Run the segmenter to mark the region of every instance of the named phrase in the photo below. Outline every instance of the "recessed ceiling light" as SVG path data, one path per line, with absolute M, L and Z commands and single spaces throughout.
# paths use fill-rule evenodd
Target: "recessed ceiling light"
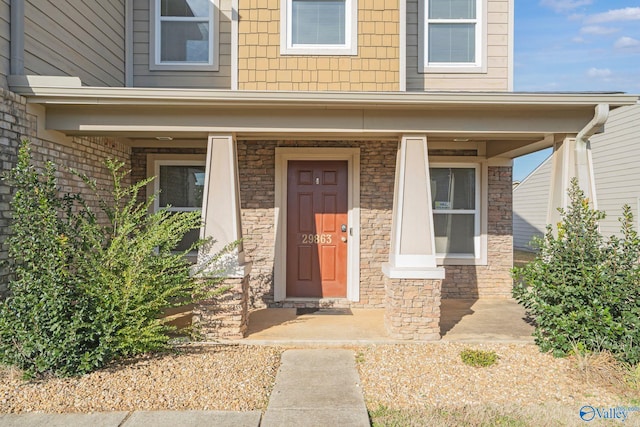
M 467 138 L 454 138 L 453 141 L 456 142 L 467 142 L 471 139 Z
M 173 139 L 173 137 L 165 136 L 157 136 L 156 139 L 160 141 L 172 141 Z

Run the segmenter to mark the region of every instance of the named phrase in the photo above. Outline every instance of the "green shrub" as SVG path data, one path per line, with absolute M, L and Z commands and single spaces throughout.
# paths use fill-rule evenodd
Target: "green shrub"
M 494 365 L 498 359 L 498 355 L 494 351 L 490 351 L 469 349 L 465 349 L 460 352 L 460 356 L 463 363 L 470 366 L 477 367 L 486 367 Z
M 108 221 L 99 221 L 96 213 L 89 208 L 80 195 L 60 195 L 56 187 L 55 166 L 49 162 L 40 174 L 31 164 L 28 144 L 25 140 L 20 150 L 18 164 L 5 178 L 17 189 L 12 201 L 13 215 L 12 234 L 8 240 L 11 265 L 16 278 L 9 285 L 9 297 L 0 303 L 0 363 L 15 365 L 31 376 L 49 373 L 62 376 L 86 373 L 102 366 L 114 359 L 162 349 L 167 346 L 169 327 L 159 318 L 163 309 L 203 297 L 214 283 L 194 279 L 190 274 L 191 265 L 185 257 L 187 252 L 200 246 L 202 241 L 181 254 L 172 251 L 188 231 L 200 227 L 200 214 L 196 212 L 174 214 L 163 210 L 149 215 L 148 209 L 153 201 L 153 195 L 143 203 L 137 203 L 137 194 L 149 180 L 129 186 L 121 185 L 127 173 L 121 171 L 123 163 L 106 161 L 113 180 L 111 200 L 100 200 L 101 210 Z M 83 177 L 91 190 L 99 197 L 95 182 Z
M 621 223 L 621 238 L 612 237 L 606 240 L 599 232 L 598 221 L 604 218 L 604 213 L 591 208 L 574 178 L 569 190 L 570 204 L 566 210 L 561 209 L 561 218 L 556 237 L 549 226 L 543 239 L 537 239 L 534 243 L 540 250 L 535 260 L 523 267 L 512 269 L 516 283 L 513 292 L 514 297 L 529 311 L 536 323 L 535 338 L 542 351 L 552 351 L 558 356 L 569 354 L 574 346 L 591 351 L 608 350 L 618 359 L 636 365 L 640 360 L 640 270 L 638 262 L 640 254 L 640 240 L 633 226 L 633 217 L 628 206 L 624 207 Z

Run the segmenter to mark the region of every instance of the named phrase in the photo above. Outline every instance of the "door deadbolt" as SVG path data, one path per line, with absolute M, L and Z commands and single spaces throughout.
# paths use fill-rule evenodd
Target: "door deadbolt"
M 346 224 L 342 224 L 341 226 L 341 230 L 342 232 L 346 232 L 347 230 L 347 226 Z

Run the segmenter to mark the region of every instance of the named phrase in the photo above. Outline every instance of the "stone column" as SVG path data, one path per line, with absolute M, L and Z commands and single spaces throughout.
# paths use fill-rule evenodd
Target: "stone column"
M 212 299 L 200 302 L 194 311 L 194 324 L 198 325 L 202 334 L 208 339 L 229 339 L 242 338 L 247 327 L 248 315 L 248 277 L 251 265 L 245 261 L 241 240 L 242 236 L 237 156 L 235 138 L 231 135 L 209 135 L 206 168 L 207 179 L 205 183 L 202 212 L 203 222 L 201 237 L 211 239 L 211 243 L 201 249 L 198 255 L 199 274 L 205 277 L 225 277 L 220 286 L 229 287 L 228 291 Z M 237 246 L 225 251 L 217 260 L 216 255 L 235 241 Z
M 442 280 L 436 279 L 431 280 L 427 279 L 418 280 L 404 279 L 392 279 L 386 278 L 386 300 L 385 325 L 390 336 L 396 339 L 419 340 L 438 340 L 440 336 L 440 293 Z
M 440 301 L 441 282 L 444 277 L 444 268 L 437 267 L 434 235 L 427 140 L 425 135 L 404 135 L 401 140 L 398 149 L 389 262 L 383 265 L 383 271 L 386 277 L 386 302 L 385 323 L 390 335 L 396 338 L 426 340 L 439 339 Z

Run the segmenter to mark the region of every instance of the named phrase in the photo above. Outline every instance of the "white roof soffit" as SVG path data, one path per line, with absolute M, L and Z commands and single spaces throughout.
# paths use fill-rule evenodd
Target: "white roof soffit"
M 74 104 L 79 105 L 96 104 L 127 105 L 191 105 L 255 107 L 298 107 L 308 106 L 312 108 L 372 108 L 411 107 L 476 105 L 489 106 L 543 106 L 560 108 L 574 106 L 593 106 L 597 104 L 608 104 L 612 108 L 638 103 L 638 96 L 619 93 L 526 93 L 500 92 L 301 92 L 269 91 L 239 91 L 208 89 L 174 88 L 89 87 L 79 85 L 79 79 L 70 77 L 20 76 L 10 76 L 9 81 L 11 90 L 27 98 L 31 103 L 50 104 Z

